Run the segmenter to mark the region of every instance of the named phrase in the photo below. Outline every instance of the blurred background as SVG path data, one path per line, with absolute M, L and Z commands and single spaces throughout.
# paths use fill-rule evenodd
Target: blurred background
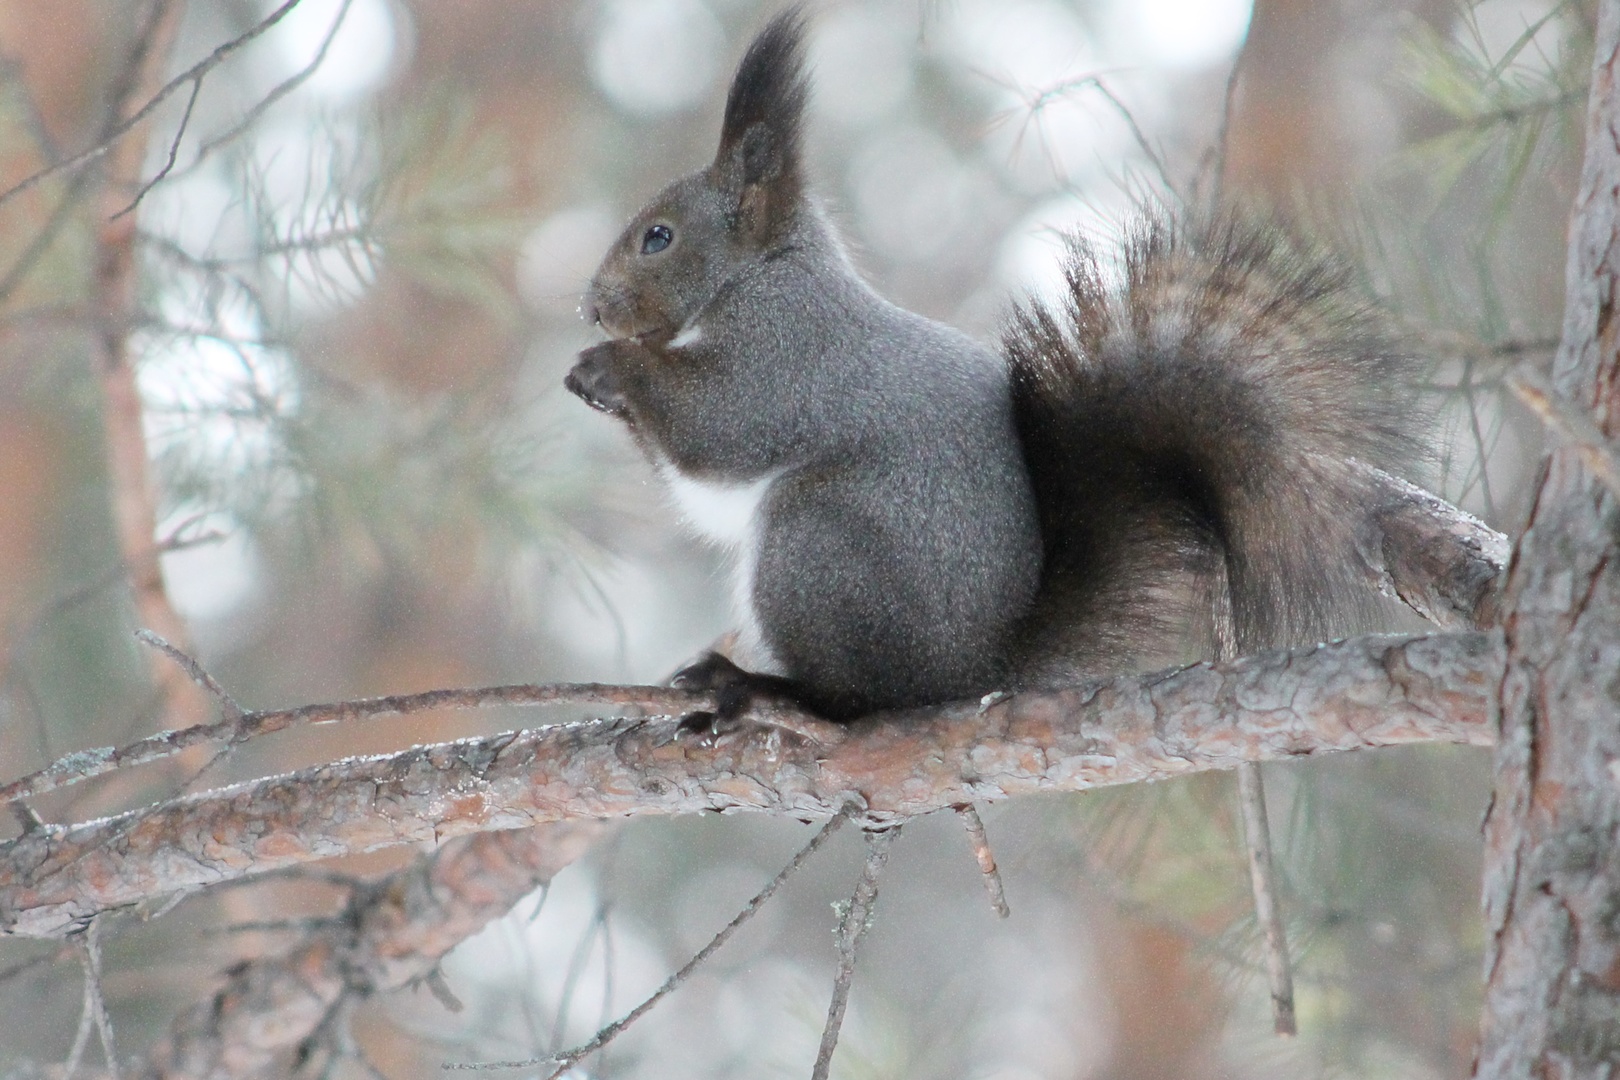
M 0 201 L 0 781 L 64 754 L 210 718 L 211 704 L 131 634 L 145 625 L 192 652 L 249 708 L 505 681 L 658 681 L 729 627 L 719 560 L 685 535 L 620 427 L 561 392 L 561 377 L 593 334 L 576 312 L 589 273 L 625 219 L 664 183 L 710 159 L 730 66 L 777 5 L 749 0 L 302 0 L 286 17 L 170 98 L 111 154 Z M 815 7 L 808 159 L 816 188 L 870 279 L 892 300 L 991 340 L 1014 297 L 1052 289 L 1065 230 L 1109 238 L 1136 202 L 1241 199 L 1277 208 L 1346 251 L 1433 364 L 1447 435 L 1434 483 L 1499 529 L 1514 530 L 1540 448 L 1535 426 L 1501 395 L 1504 372 L 1548 359 L 1560 327 L 1565 219 L 1573 192 L 1594 5 L 1570 0 L 826 0 Z M 1458 1078 L 1468 1073 L 1478 1009 L 1480 822 L 1488 792 L 1488 754 L 1422 747 L 1268 769 L 1299 991 L 1301 1038 L 1272 1038 L 1230 776 L 1019 802 L 986 811 L 1014 914 L 995 920 L 956 820 L 914 822 L 892 856 L 833 1074 L 844 1078 Z M 711 818 L 631 823 L 445 963 L 461 1014 L 418 991 L 368 1004 L 355 1036 L 387 1077 L 438 1076 L 442 1062 L 530 1056 L 583 1037 L 645 995 L 712 935 L 810 834 L 793 822 Z M 863 856 L 858 836 L 844 835 L 689 985 L 575 1076 L 666 1077 L 808 1076 L 835 964 L 830 903 L 848 896 Z M 0 0 L 0 191 L 94 143 L 163 84 L 274 10 L 258 0 L 176 3 L 153 34 L 147 5 L 118 0 Z M 293 934 L 250 924 L 331 907 L 331 891 L 284 885 L 193 897 L 159 919 L 121 921 L 104 930 L 106 992 L 123 1053 L 138 1054 L 233 961 L 283 948 Z M 39 799 L 39 814 L 63 822 L 335 757 L 570 717 L 454 713 L 298 732 L 249 745 L 222 762 L 183 759 Z M 0 941 L 0 1073 L 66 1058 L 78 1020 L 82 978 L 74 960 L 38 943 Z M 394 851 L 342 868 L 380 874 L 414 855 Z M 156 57 L 143 83 L 131 52 L 145 39 Z

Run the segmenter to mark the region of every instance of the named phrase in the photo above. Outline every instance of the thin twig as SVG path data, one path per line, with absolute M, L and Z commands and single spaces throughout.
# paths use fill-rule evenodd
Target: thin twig
M 84 979 L 81 1012 L 77 1028 L 62 1073 L 65 1080 L 73 1080 L 77 1072 L 88 1044 L 90 1035 L 94 1027 L 94 981 L 87 964 L 83 964 L 81 952 L 81 963 Z
M 57 155 L 58 149 L 37 98 L 29 89 L 25 81 L 23 65 L 13 56 L 0 54 L 0 81 L 15 88 L 18 104 L 24 115 L 25 124 L 38 149 L 47 160 L 52 159 Z
M 897 825 L 884 831 L 867 833 L 868 852 L 862 873 L 845 913 L 838 932 L 839 960 L 832 998 L 811 1080 L 827 1080 L 846 1010 L 857 958 L 858 946 L 872 924 L 880 877 L 893 844 L 900 834 L 901 826 Z
M 1293 982 L 1285 929 L 1282 920 L 1273 868 L 1271 839 L 1265 806 L 1263 785 L 1259 763 L 1247 762 L 1237 767 L 1239 795 L 1247 843 L 1248 857 L 1257 921 L 1262 931 L 1266 954 L 1266 964 L 1275 1031 L 1280 1037 L 1297 1035 Z
M 1093 89 L 1103 97 L 1127 125 L 1132 137 L 1156 173 L 1165 190 L 1177 195 L 1177 187 L 1170 178 L 1161 153 L 1152 144 L 1129 108 L 1104 81 L 1102 74 L 1097 73 L 1066 80 L 1054 85 L 1032 91 L 1012 81 L 978 71 L 982 77 L 1008 90 L 1024 100 L 1025 119 L 1014 142 L 1014 148 L 1021 144 L 1024 132 L 1033 124 L 1039 129 L 1041 112 L 1052 103 L 1080 90 Z M 1059 180 L 1067 184 L 1067 178 L 1051 157 L 1048 146 L 1049 163 L 1053 164 Z M 1046 146 L 1044 132 L 1040 132 L 1042 144 Z
M 89 189 L 95 177 L 93 172 L 79 172 L 70 180 L 64 193 L 46 221 L 0 281 L 0 303 L 4 302 L 22 283 L 70 219 L 73 210 Z M 120 114 L 139 84 L 141 73 L 163 24 L 169 0 L 154 0 L 148 11 L 145 24 L 135 39 L 129 54 L 112 85 L 101 126 L 104 139 L 117 129 Z M 10 197 L 9 193 L 0 197 L 0 204 Z
M 1263 783 L 1260 763 L 1251 760 L 1240 763 L 1236 768 L 1242 821 L 1257 922 L 1262 930 L 1275 1030 L 1278 1035 L 1291 1036 L 1296 1033 L 1293 982 L 1285 929 L 1282 920 L 1273 868 L 1271 834 L 1265 808 Z M 1230 593 L 1222 591 L 1216 616 L 1217 636 L 1215 652 L 1217 660 L 1231 660 L 1235 639 L 1231 619 Z
M 581 934 L 575 943 L 558 997 L 558 1003 L 547 1047 L 555 1047 L 561 1044 L 565 1033 L 568 1017 L 572 1010 L 574 997 L 598 938 L 606 925 L 609 908 L 605 900 L 597 908 L 585 933 Z
M 1170 177 L 1161 152 L 1152 145 L 1129 108 L 1103 81 L 1099 75 L 1090 79 L 1096 89 L 1112 106 L 1125 122 L 1137 144 L 1157 174 L 1166 191 L 1178 196 L 1177 188 Z
M 1000 874 L 981 818 L 973 804 L 963 804 L 954 808 L 967 831 L 973 853 L 980 869 L 992 909 L 999 918 L 1007 919 L 1010 915 Z
M 1550 357 L 1558 348 L 1560 341 L 1554 337 L 1508 338 L 1487 342 L 1474 334 L 1437 330 L 1414 323 L 1402 326 L 1401 333 L 1410 338 L 1423 353 L 1436 359 L 1466 364 L 1471 361 L 1490 361 Z M 1484 378 L 1474 376 L 1473 383 L 1477 388 L 1496 387 L 1501 380 L 1495 376 Z M 1439 382 L 1440 387 L 1452 389 L 1458 384 Z M 1500 371 L 1500 366 L 1492 363 L 1490 371 Z
M 120 1080 L 120 1071 L 112 1022 L 106 1004 L 102 984 L 102 959 L 98 930 L 101 920 L 93 920 L 87 931 L 85 943 L 86 956 L 93 976 L 92 981 L 95 1024 L 104 1054 L 106 1066 L 113 1080 Z
M 305 67 L 276 86 L 248 111 L 228 130 L 205 141 L 199 146 L 196 158 L 187 168 L 187 172 L 199 165 L 214 150 L 240 136 L 279 101 L 309 79 L 324 61 L 331 45 L 346 18 L 353 0 L 343 0 L 339 10 L 312 60 Z
M 450 710 L 557 705 L 616 705 L 676 715 L 715 710 L 713 693 L 663 687 L 565 683 L 561 684 L 526 684 L 478 688 L 441 690 L 273 710 L 249 711 L 211 723 L 158 733 L 122 747 L 93 748 L 66 755 L 45 768 L 0 787 L 0 803 L 39 795 L 125 768 L 162 760 L 197 746 L 244 741 L 295 727 L 330 724 L 444 709 Z M 759 706 L 748 717 L 823 745 L 837 745 L 847 734 L 841 726 L 777 704 Z
M 134 632 L 137 639 L 161 652 L 177 664 L 195 684 L 213 696 L 221 703 L 222 711 L 227 719 L 239 719 L 244 715 L 244 711 L 222 686 L 206 671 L 196 659 L 168 642 L 155 632 L 144 628 Z
M 166 162 L 152 179 L 144 183 L 133 199 L 124 207 L 111 215 L 110 220 L 118 220 L 136 209 L 149 191 L 171 173 L 175 165 L 180 144 L 188 127 L 202 84 L 201 78 L 193 81 L 191 91 L 181 118 L 171 142 Z
M 79 950 L 84 974 L 83 1010 L 73 1046 L 65 1070 L 65 1076 L 70 1080 L 80 1064 L 88 1042 L 88 1035 L 92 1022 L 100 1040 L 108 1071 L 114 1080 L 120 1076 L 111 1021 L 107 1011 L 102 990 L 102 974 L 99 938 L 100 919 L 92 919 L 76 943 Z
M 520 1061 L 445 1064 L 442 1068 L 456 1071 L 526 1068 L 542 1065 L 552 1068 L 545 1080 L 556 1080 L 580 1061 L 604 1047 L 665 997 L 681 986 L 697 968 L 716 952 L 745 924 L 750 921 L 783 884 L 859 809 L 853 802 L 831 818 L 774 878 L 758 893 L 701 949 L 650 996 L 619 1020 L 603 1028 L 588 1042 L 560 1054 Z
M 104 133 L 97 143 L 71 156 L 37 171 L 0 195 L 0 206 L 52 176 L 62 172 L 80 168 L 102 157 L 182 86 L 200 80 L 231 55 L 260 36 L 282 20 L 302 0 L 286 0 L 278 8 L 241 35 L 219 46 L 203 59 L 167 83 L 133 114 Z
M 1577 451 L 1582 462 L 1605 487 L 1620 499 L 1620 459 L 1614 447 L 1595 423 L 1555 391 L 1539 372 L 1527 367 L 1520 367 L 1508 376 L 1508 385 L 1518 399 L 1524 404 L 1561 440 Z

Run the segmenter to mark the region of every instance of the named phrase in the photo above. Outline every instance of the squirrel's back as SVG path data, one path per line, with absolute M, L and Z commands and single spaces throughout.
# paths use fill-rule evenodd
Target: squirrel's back
M 1401 474 L 1423 467 L 1429 423 L 1418 364 L 1402 350 L 1342 265 L 1277 228 L 1230 215 L 1197 223 L 1149 213 L 1128 228 L 1116 268 L 1105 267 L 1089 244 L 1071 240 L 1064 297 L 1056 308 L 1034 302 L 1017 310 L 1004 337 L 1019 428 L 1040 508 L 1047 561 L 1040 598 L 1024 629 L 1019 668 L 1032 679 L 1135 668 L 1340 636 L 1377 624 L 1380 603 L 1366 583 L 1359 547 L 1372 502 L 1365 465 Z

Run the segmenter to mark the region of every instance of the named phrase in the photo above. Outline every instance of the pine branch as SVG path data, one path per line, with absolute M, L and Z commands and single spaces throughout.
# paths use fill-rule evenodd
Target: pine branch
M 127 118 L 104 132 L 97 142 L 71 156 L 39 170 L 0 194 L 0 206 L 52 176 L 67 171 L 75 171 L 105 156 L 171 96 L 181 88 L 193 83 L 200 83 L 213 69 L 282 20 L 302 0 L 287 0 L 244 33 L 217 47 L 206 57 L 153 93 L 143 105 Z
M 309 79 L 322 65 L 337 34 L 345 22 L 352 0 L 341 0 L 340 6 L 313 57 L 303 68 L 271 89 L 229 129 L 204 141 L 198 148 L 195 157 L 182 173 L 174 172 L 180 145 L 186 131 L 191 113 L 202 85 L 201 77 L 193 79 L 190 97 L 181 120 L 171 138 L 166 162 L 159 172 L 144 184 L 131 202 L 114 216 L 120 217 L 134 211 L 152 189 L 167 179 L 189 174 L 203 163 L 211 152 L 239 137 L 254 125 L 275 105 Z
M 357 891 L 340 918 L 326 920 L 287 951 L 235 966 L 223 986 L 178 1016 L 148 1057 L 144 1080 L 179 1080 L 227 1075 L 252 1075 L 270 1066 L 278 1055 L 303 1044 L 345 1008 L 371 996 L 435 978 L 442 956 L 578 858 L 603 832 L 602 824 L 578 821 L 534 830 L 492 832 L 450 843 L 428 857 Z
M 37 796 L 120 770 L 167 759 L 196 747 L 236 744 L 288 729 L 442 710 L 569 705 L 610 705 L 681 714 L 717 708 L 712 693 L 650 686 L 620 686 L 589 684 L 523 684 L 467 689 L 448 689 L 275 710 L 232 712 L 235 703 L 222 691 L 225 716 L 219 721 L 159 733 L 122 747 L 104 747 L 70 753 L 40 770 L 0 787 L 0 804 Z M 775 709 L 756 718 L 826 745 L 842 739 L 843 729 L 817 718 Z M 181 670 L 216 687 L 216 683 L 189 657 L 170 647 L 168 654 L 182 657 Z
M 1509 540 L 1467 513 L 1423 489 L 1380 470 L 1362 466 L 1377 500 L 1360 547 L 1369 584 L 1391 598 L 1400 600 L 1430 622 L 1447 629 L 1495 626 L 1503 578 L 1511 551 Z
M 45 825 L 0 847 L 0 934 L 57 938 L 107 910 L 330 857 L 554 821 L 714 811 L 756 811 L 803 818 L 831 816 L 854 794 L 868 802 L 862 824 L 880 827 L 957 804 L 1166 778 L 1255 761 L 1410 743 L 1489 744 L 1501 655 L 1497 637 L 1468 632 L 1423 638 L 1376 636 L 1170 672 L 1016 695 L 988 705 L 963 704 L 859 721 L 836 746 L 814 742 L 769 726 L 753 726 L 717 740 L 692 739 L 675 719 L 625 720 L 573 724 L 421 747 L 390 755 L 354 758 L 72 826 Z
M 100 127 L 104 140 L 111 140 L 118 130 L 122 113 L 166 56 L 167 46 L 172 40 L 180 12 L 170 0 L 153 0 L 124 60 L 112 79 Z M 0 304 L 4 303 L 25 281 L 96 184 L 96 172 L 80 170 L 71 177 L 57 203 L 24 250 L 0 278 Z M 0 198 L 0 205 L 30 183 L 26 182 Z M 47 175 L 53 167 L 47 167 L 39 176 Z

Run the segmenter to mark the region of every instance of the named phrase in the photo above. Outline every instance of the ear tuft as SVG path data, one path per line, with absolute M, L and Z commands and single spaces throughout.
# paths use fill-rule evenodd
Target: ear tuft
M 753 40 L 739 66 L 728 95 L 717 162 L 723 168 L 740 166 L 742 175 L 734 178 L 745 184 L 785 182 L 796 187 L 799 173 L 800 129 L 809 94 L 809 83 L 805 68 L 805 19 L 802 7 L 796 4 L 775 17 Z

